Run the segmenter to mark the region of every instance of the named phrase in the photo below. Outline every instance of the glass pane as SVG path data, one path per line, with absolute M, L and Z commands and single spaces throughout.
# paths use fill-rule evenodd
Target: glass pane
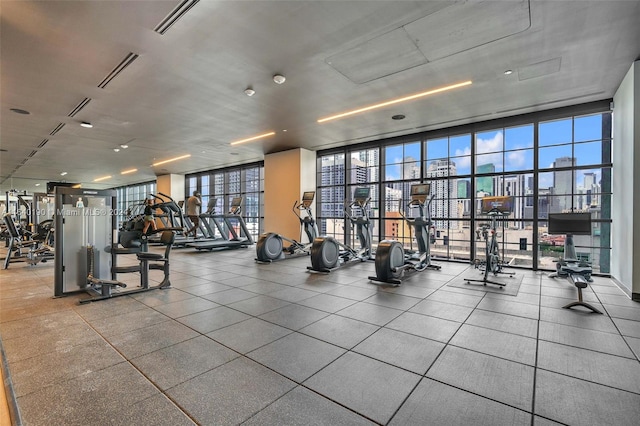
M 449 225 L 449 221 L 445 220 L 440 220 L 435 222 L 435 227 L 432 232 L 435 238 L 435 240 L 430 248 L 430 252 L 432 256 L 439 258 L 449 258 L 449 246 L 450 240 Z
M 505 171 L 529 170 L 533 170 L 533 158 L 534 154 L 532 149 L 525 150 L 521 150 L 511 151 L 505 152 Z
M 477 133 L 476 136 L 476 154 L 481 154 L 493 152 L 499 152 L 504 150 L 504 143 L 503 129 Z
M 403 145 L 393 145 L 391 146 L 385 147 L 385 164 L 395 164 L 403 162 Z
M 570 145 L 563 145 L 544 148 L 539 148 L 539 168 L 541 169 L 563 167 L 570 167 L 574 165 L 572 161 L 572 146 Z
M 437 177 L 444 177 L 455 174 L 455 165 L 449 161 L 445 159 L 439 160 L 430 161 L 427 167 L 426 174 L 426 178 Z
M 455 136 L 449 138 L 449 155 L 453 157 L 471 155 L 471 137 L 470 133 L 465 135 Z
M 479 177 L 475 178 L 475 186 L 476 196 L 479 198 L 486 196 L 496 195 L 497 183 L 495 177 L 491 176 L 485 177 Z
M 442 138 L 440 139 L 433 139 L 427 141 L 427 159 L 433 159 L 444 158 L 448 157 L 448 142 L 447 138 Z
M 508 128 L 505 129 L 505 150 L 513 150 L 525 148 L 533 148 L 533 131 L 534 127 L 533 124 L 528 124 L 530 125 Z
M 572 118 L 566 119 L 539 123 L 539 146 L 544 146 L 568 143 L 572 142 Z
M 574 144 L 574 154 L 576 159 L 577 165 L 583 165 L 602 164 L 602 144 L 602 141 Z
M 476 155 L 476 173 L 481 174 L 487 173 L 502 172 L 503 170 L 503 152 L 493 153 Z
M 598 140 L 602 138 L 602 114 L 596 114 L 598 115 L 593 115 L 581 117 L 576 117 L 574 120 L 574 141 L 578 142 Z
M 451 158 L 451 161 L 455 167 L 455 173 L 452 173 L 452 175 L 467 175 L 471 174 L 471 156 L 465 156 L 463 157 L 455 157 Z
M 408 143 L 404 145 L 404 157 L 405 161 L 421 161 L 421 142 L 417 141 L 419 142 L 414 142 Z

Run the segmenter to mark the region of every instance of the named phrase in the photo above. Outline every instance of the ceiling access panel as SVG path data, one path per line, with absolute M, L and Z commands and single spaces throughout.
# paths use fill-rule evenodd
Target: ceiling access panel
M 327 58 L 325 62 L 351 81 L 357 84 L 362 84 L 412 68 L 429 62 L 401 27 L 387 33 L 369 40 L 345 51 Z
M 531 25 L 529 0 L 521 1 L 496 1 L 468 2 L 456 4 L 424 17 L 404 26 L 407 33 L 425 57 L 430 62 L 445 58 L 519 33 L 528 29 Z

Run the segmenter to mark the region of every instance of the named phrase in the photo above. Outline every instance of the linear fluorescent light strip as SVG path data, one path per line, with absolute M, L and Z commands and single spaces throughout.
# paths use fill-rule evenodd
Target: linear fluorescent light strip
M 133 173 L 137 171 L 139 169 L 134 168 L 132 169 L 126 170 L 121 172 L 121 175 Z
M 322 123 L 356 114 L 391 105 L 407 101 L 416 99 L 438 93 L 466 86 L 472 84 L 471 80 L 459 83 L 431 90 L 400 98 L 353 110 L 316 120 L 318 123 Z
M 109 176 L 105 176 L 98 178 L 94 179 L 93 183 L 94 182 L 97 182 L 105 180 L 112 178 L 112 177 L 110 174 Z
M 180 160 L 181 159 L 188 158 L 192 155 L 190 154 L 186 154 L 188 155 L 184 155 L 166 160 L 151 164 L 153 165 L 151 166 L 156 166 L 168 163 L 174 161 Z
M 252 141 L 275 135 L 275 132 L 270 132 L 256 136 L 240 140 L 235 141 L 230 143 L 230 145 L 235 145 Z

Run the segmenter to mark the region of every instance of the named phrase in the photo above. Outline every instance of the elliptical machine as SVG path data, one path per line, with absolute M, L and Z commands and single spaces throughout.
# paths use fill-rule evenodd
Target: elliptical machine
M 429 201 L 425 204 L 430 192 L 430 183 L 411 184 L 411 201 L 406 205 L 410 208 L 416 207 L 420 210 L 418 216 L 412 219 L 406 217 L 404 213 L 400 211 L 401 216 L 415 232 L 415 237 L 418 247 L 418 251 L 404 249 L 403 244 L 395 240 L 384 240 L 378 244 L 375 259 L 376 276 L 369 276 L 370 280 L 396 285 L 400 285 L 406 272 L 419 272 L 429 269 L 440 270 L 442 266 L 431 263 L 430 247 L 431 239 L 430 229 L 432 224 L 430 207 L 435 194 L 431 195 Z
M 306 234 L 308 241 L 306 244 L 284 237 L 279 234 L 271 232 L 265 233 L 260 236 L 256 246 L 256 262 L 271 262 L 310 254 L 310 248 L 317 235 L 317 226 L 311 210 L 311 206 L 315 196 L 315 191 L 307 191 L 303 193 L 302 201 L 295 201 L 292 210 L 299 220 L 301 228 L 300 234 L 302 239 L 302 231 Z M 283 246 L 283 240 L 289 242 L 289 246 L 285 248 Z M 299 212 L 305 211 L 305 217 L 302 216 Z
M 345 244 L 339 242 L 334 238 L 329 236 L 314 238 L 311 250 L 311 262 L 312 266 L 307 267 L 308 270 L 327 273 L 341 266 L 358 261 L 363 262 L 372 259 L 372 250 L 371 246 L 372 234 L 367 208 L 370 198 L 370 187 L 357 187 L 354 191 L 354 200 L 344 210 L 352 226 L 355 226 L 356 232 L 361 247 L 357 250 Z M 354 217 L 353 213 L 353 209 L 360 210 L 360 216 Z

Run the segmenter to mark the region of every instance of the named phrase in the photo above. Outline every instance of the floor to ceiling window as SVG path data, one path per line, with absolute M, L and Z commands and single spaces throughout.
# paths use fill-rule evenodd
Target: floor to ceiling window
M 318 155 L 319 214 L 320 232 L 347 242 L 354 238 L 344 215 L 344 200 L 351 197 L 353 186 L 366 184 L 371 187 L 372 198 L 371 207 L 375 244 L 382 239 L 396 239 L 410 247 L 415 245 L 411 230 L 401 216 L 416 217 L 418 209 L 408 207 L 410 184 L 429 181 L 433 198 L 428 212 L 432 217 L 432 254 L 443 259 L 470 261 L 483 258 L 485 242 L 476 230 L 490 220 L 481 210 L 481 199 L 486 196 L 511 196 L 514 200 L 512 213 L 499 222 L 498 237 L 505 261 L 515 266 L 552 270 L 563 251 L 564 236 L 548 234 L 548 213 L 591 212 L 593 232 L 590 236 L 574 237 L 578 256 L 592 263 L 595 272 L 609 273 L 611 214 L 611 114 L 605 102 L 584 105 L 446 129 L 323 152 Z
M 242 197 L 242 216 L 253 239 L 257 240 L 262 228 L 263 218 L 260 214 L 263 210 L 264 178 L 264 168 L 262 163 L 258 163 L 223 169 L 208 171 L 186 176 L 185 183 L 187 194 L 192 194 L 196 189 L 202 194 L 202 200 L 203 212 L 210 208 L 217 214 L 229 212 L 233 198 Z

